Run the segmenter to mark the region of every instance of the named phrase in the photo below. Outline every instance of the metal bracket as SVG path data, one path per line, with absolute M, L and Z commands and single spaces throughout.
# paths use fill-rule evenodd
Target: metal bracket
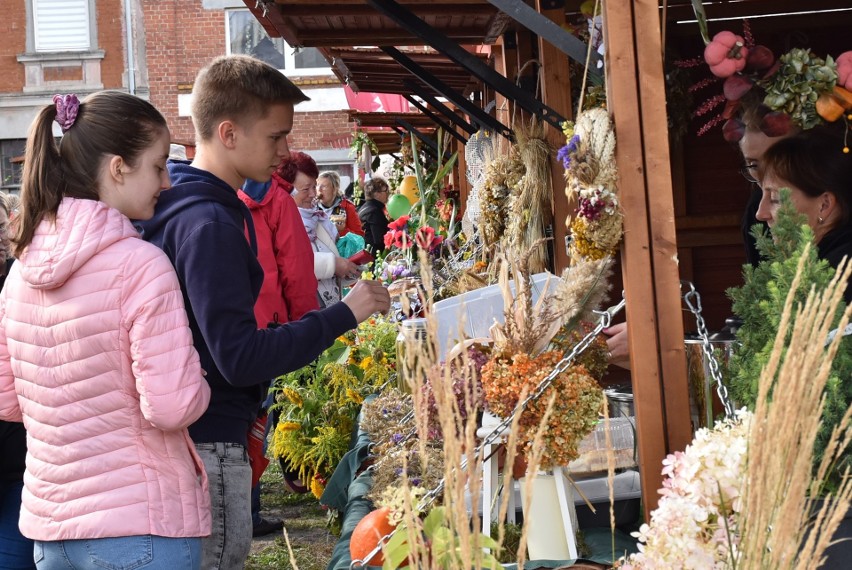
M 429 45 L 447 56 L 475 76 L 529 112 L 540 117 L 558 129 L 566 119 L 553 109 L 543 103 L 488 66 L 447 36 L 429 25 L 408 9 L 393 0 L 366 0 L 368 4 L 410 33 L 425 40 Z
M 414 135 L 430 148 L 431 148 L 436 157 L 438 153 L 438 147 L 436 141 L 421 132 L 407 121 L 400 119 L 396 119 L 396 123 Z
M 551 20 L 523 2 L 515 0 L 488 0 L 488 2 L 539 36 L 543 38 L 570 58 L 585 66 L 588 52 L 588 45 L 563 29 Z M 601 77 L 598 65 L 602 58 L 599 53 L 592 50 L 589 61 L 589 74 L 594 76 Z M 563 3 L 558 1 L 558 7 L 562 7 Z
M 471 135 L 477 132 L 477 129 L 460 116 L 415 82 L 405 79 L 402 83 L 415 94 L 425 101 L 429 105 L 449 119 L 453 123 L 460 127 L 466 132 Z M 484 110 L 487 115 L 490 111 Z
M 424 143 L 426 147 L 421 147 L 431 156 L 437 160 L 438 159 L 437 146 L 436 142 L 422 133 L 414 127 L 402 119 L 397 119 L 396 122 L 399 126 L 392 126 L 391 128 L 397 132 L 404 139 L 407 130 L 411 135 L 416 137 Z
M 464 145 L 468 140 L 461 135 L 450 125 L 439 116 L 417 100 L 413 96 L 405 94 L 404 96 L 408 101 L 436 123 L 439 127 L 462 143 Z
M 390 56 L 411 73 L 464 111 L 480 124 L 508 138 L 513 138 L 513 132 L 507 127 L 475 105 L 462 95 L 439 79 L 396 48 L 388 46 L 383 46 L 379 48 Z

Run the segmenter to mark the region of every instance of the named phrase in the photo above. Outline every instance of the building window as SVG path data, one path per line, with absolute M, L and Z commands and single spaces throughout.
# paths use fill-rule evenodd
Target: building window
M 90 0 L 32 0 L 33 4 L 34 46 L 36 52 L 83 51 L 88 51 L 91 47 L 90 12 Z
M 253 56 L 273 66 L 289 76 L 320 75 L 330 75 L 331 71 L 326 60 L 316 48 L 293 49 L 281 38 L 271 38 L 250 11 L 246 9 L 226 10 L 226 28 L 228 43 L 227 48 L 229 54 L 240 54 Z
M 8 139 L 0 141 L 0 180 L 2 180 L 0 187 L 4 192 L 18 193 L 20 188 L 23 169 L 23 157 L 26 143 L 26 139 Z
M 17 61 L 24 66 L 25 83 L 23 87 L 23 93 L 53 93 L 65 91 L 92 91 L 102 89 L 100 64 L 105 55 L 104 50 L 97 50 L 97 29 L 95 0 L 27 0 L 25 4 L 27 21 L 25 52 L 17 55 Z

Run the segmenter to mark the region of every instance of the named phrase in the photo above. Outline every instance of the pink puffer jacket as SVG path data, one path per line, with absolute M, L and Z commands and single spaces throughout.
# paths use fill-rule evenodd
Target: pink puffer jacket
M 153 534 L 168 537 L 193 537 L 209 535 L 211 522 L 207 480 L 186 428 L 206 410 L 211 392 L 203 379 L 175 273 L 164 252 L 140 239 L 128 219 L 102 202 L 65 198 L 61 204 L 55 222 L 42 221 L 30 246 L 12 268 L 0 297 L 0 420 L 23 420 L 28 433 L 28 452 L 20 527 L 25 537 L 45 541 Z

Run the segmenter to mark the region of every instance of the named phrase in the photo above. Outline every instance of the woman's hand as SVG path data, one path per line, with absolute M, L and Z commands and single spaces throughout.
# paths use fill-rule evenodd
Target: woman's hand
M 627 323 L 625 322 L 614 325 L 603 330 L 603 334 L 607 336 L 608 355 L 609 363 L 626 369 L 630 369 L 630 359 L 628 342 Z
M 335 276 L 342 279 L 353 279 L 358 277 L 360 273 L 356 264 L 345 258 L 338 256 L 335 259 Z

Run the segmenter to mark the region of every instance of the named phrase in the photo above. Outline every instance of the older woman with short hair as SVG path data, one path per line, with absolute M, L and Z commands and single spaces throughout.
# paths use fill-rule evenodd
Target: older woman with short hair
M 365 183 L 365 201 L 358 211 L 358 215 L 364 229 L 365 242 L 371 249 L 374 254 L 385 250 L 384 237 L 388 230 L 389 222 L 385 207 L 389 197 L 389 185 L 385 179 L 375 175 Z
M 282 178 L 294 186 L 292 196 L 297 206 L 314 252 L 314 269 L 318 284 L 318 296 L 321 307 L 327 307 L 341 300 L 343 281 L 356 279 L 360 274 L 357 266 L 351 261 L 340 256 L 336 246 L 338 231 L 323 210 L 317 208 L 315 204 L 317 196 L 316 189 L 319 172 L 316 164 L 312 157 L 302 152 L 292 152 L 290 156 L 282 161 L 278 171 Z
M 341 194 L 340 187 L 340 177 L 338 173 L 333 171 L 324 171 L 317 176 L 317 206 L 324 211 L 335 224 L 341 237 L 350 232 L 362 236 L 364 232 L 355 205 Z

